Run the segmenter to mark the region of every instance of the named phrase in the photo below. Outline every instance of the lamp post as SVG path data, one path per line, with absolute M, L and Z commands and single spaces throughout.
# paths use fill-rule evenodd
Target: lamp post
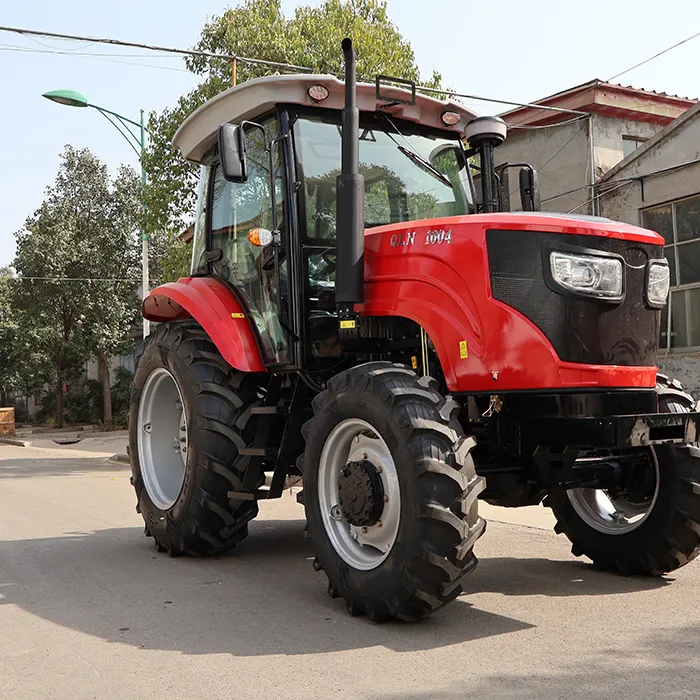
M 141 206 L 142 224 L 141 228 L 142 250 L 142 295 L 145 300 L 149 290 L 148 236 L 145 230 L 143 222 L 145 211 L 145 195 L 146 175 L 143 159 L 145 148 L 145 135 L 147 131 L 144 124 L 144 111 L 140 109 L 140 122 L 134 121 L 115 112 L 90 103 L 82 94 L 76 91 L 64 89 L 51 91 L 43 94 L 42 96 L 56 103 L 73 107 L 91 107 L 103 115 L 119 132 L 126 140 L 138 156 L 141 167 L 141 175 L 142 187 Z M 150 324 L 148 320 L 143 318 L 143 335 L 144 339 L 150 334 Z M 138 136 L 134 134 L 129 125 L 138 128 Z M 134 147 L 134 141 L 139 148 Z M 119 123 L 115 122 L 114 117 Z

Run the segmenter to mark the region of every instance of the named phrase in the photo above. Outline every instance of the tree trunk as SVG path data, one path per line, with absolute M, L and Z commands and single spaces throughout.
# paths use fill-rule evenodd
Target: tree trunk
M 57 381 L 56 390 L 56 405 L 55 428 L 63 428 L 63 380 L 60 374 Z
M 0 393 L 0 407 L 6 407 L 7 405 L 7 389 L 5 385 L 2 385 Z
M 113 423 L 111 397 L 111 391 L 109 369 L 109 355 L 105 352 L 99 352 L 98 359 L 99 370 L 103 388 L 103 422 L 106 427 L 112 427 Z

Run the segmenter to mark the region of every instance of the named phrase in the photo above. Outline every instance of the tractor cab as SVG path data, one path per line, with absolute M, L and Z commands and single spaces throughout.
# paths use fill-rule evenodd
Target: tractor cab
M 229 89 L 198 109 L 179 128 L 173 142 L 190 161 L 201 165 L 192 265 L 192 275 L 213 275 L 231 286 L 254 324 L 263 360 L 266 366 L 323 366 L 325 359 L 341 356 L 335 288 L 338 232 L 337 201 L 341 163 L 345 83 L 330 75 L 285 75 L 257 79 Z M 355 88 L 359 117 L 358 171 L 363 181 L 364 214 L 360 223 L 364 231 L 391 225 L 472 214 L 485 208 L 492 196 L 476 187 L 482 178 L 473 165 L 475 152 L 464 147 L 465 128 L 469 125 L 473 141 L 494 124 L 505 137 L 505 125 L 494 119 L 478 118 L 462 104 L 416 93 L 414 85 L 379 77 L 375 84 L 360 84 Z

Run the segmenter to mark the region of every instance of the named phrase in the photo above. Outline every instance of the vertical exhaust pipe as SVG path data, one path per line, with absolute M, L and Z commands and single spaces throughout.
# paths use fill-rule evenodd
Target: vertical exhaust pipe
M 345 67 L 345 103 L 342 115 L 342 151 L 341 174 L 337 179 L 337 263 L 335 296 L 339 314 L 341 337 L 357 337 L 356 321 L 342 321 L 354 316 L 353 304 L 364 302 L 364 178 L 359 172 L 359 112 L 356 101 L 356 74 L 355 53 L 351 39 L 347 38 L 342 41 Z

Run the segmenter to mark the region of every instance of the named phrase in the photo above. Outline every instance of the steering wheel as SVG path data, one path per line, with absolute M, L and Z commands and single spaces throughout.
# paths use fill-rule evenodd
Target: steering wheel
M 322 259 L 326 265 L 330 274 L 336 270 L 337 260 L 337 254 L 326 249 L 321 255 Z

